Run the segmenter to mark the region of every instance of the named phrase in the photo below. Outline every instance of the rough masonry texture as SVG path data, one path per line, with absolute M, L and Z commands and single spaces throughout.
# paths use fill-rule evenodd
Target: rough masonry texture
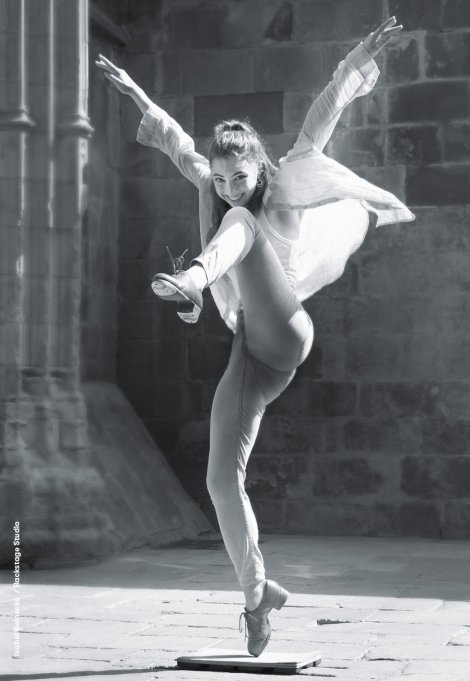
M 4 0 L 0 11 L 0 252 L 0 566 L 10 566 L 13 561 L 13 524 L 19 522 L 21 562 L 30 566 L 59 566 L 96 559 L 143 544 L 155 545 L 194 536 L 211 526 L 184 490 L 116 384 L 119 160 L 119 113 L 117 93 L 109 93 L 102 79 L 93 78 L 89 107 L 88 52 L 111 51 L 123 33 L 94 11 L 94 31 L 91 51 L 88 38 L 88 0 Z M 90 143 L 93 132 L 88 109 L 98 132 Z
M 223 116 L 249 116 L 265 137 L 278 159 L 293 142 L 313 96 L 325 86 L 340 59 L 385 18 L 395 13 L 405 27 L 400 40 L 377 59 L 382 73 L 375 90 L 346 110 L 326 150 L 329 155 L 402 198 L 416 212 L 416 222 L 373 230 L 338 282 L 322 290 L 305 304 L 315 324 L 316 338 L 312 352 L 283 396 L 269 407 L 248 470 L 248 488 L 263 531 L 392 536 L 470 538 L 470 156 L 468 116 L 470 112 L 470 14 L 467 0 L 347 0 L 167 1 L 143 0 L 125 5 L 122 19 L 130 38 L 121 60 L 132 76 L 196 138 L 197 148 L 204 153 L 212 126 Z M 197 193 L 159 152 L 140 146 L 134 139 L 141 116 L 132 102 L 122 100 L 122 143 L 118 371 L 119 383 L 187 489 L 215 522 L 205 485 L 211 399 L 229 356 L 231 338 L 208 295 L 201 321 L 194 328 L 179 321 L 173 308 L 156 300 L 148 286 L 153 272 L 171 268 L 165 246 L 178 255 L 189 247 L 188 257 L 198 255 Z

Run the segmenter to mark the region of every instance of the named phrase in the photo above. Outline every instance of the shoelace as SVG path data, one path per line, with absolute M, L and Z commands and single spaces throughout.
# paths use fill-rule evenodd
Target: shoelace
M 247 639 L 248 619 L 249 618 L 250 618 L 256 622 L 257 618 L 250 614 L 249 612 L 244 611 L 240 613 L 239 622 L 239 633 L 243 633 L 241 622 L 241 621 L 243 617 L 245 621 L 244 623 L 244 627 L 245 631 L 244 632 L 245 640 Z
M 173 274 L 175 275 L 182 271 L 183 269 L 184 260 L 184 256 L 188 250 L 187 248 L 181 255 L 176 258 L 173 258 L 173 257 L 170 250 L 168 246 L 166 246 L 169 256 L 170 257 L 173 269 Z
M 244 630 L 245 628 L 244 635 L 244 640 L 248 639 L 247 638 L 247 621 L 246 612 L 242 611 L 240 615 L 239 620 L 239 632 L 243 634 L 243 632 L 241 621 L 243 617 L 244 619 Z

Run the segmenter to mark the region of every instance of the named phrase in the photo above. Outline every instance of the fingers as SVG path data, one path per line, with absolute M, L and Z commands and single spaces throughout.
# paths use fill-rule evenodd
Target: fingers
M 396 17 L 394 16 L 389 18 L 380 25 L 373 33 L 373 40 L 377 41 L 384 36 L 393 35 L 401 30 L 402 30 L 403 26 L 401 25 L 396 26 Z
M 383 34 L 386 37 L 394 35 L 399 32 L 403 29 L 403 25 L 397 25 L 392 28 L 388 29 L 385 30 Z
M 387 29 L 395 25 L 396 23 L 396 17 L 394 16 L 389 18 L 385 21 L 373 32 L 374 34 L 374 38 L 376 38 L 380 35 Z
M 95 64 L 100 68 L 113 74 L 118 75 L 121 70 L 113 64 L 109 59 L 100 54 L 99 56 L 99 60 L 95 61 Z

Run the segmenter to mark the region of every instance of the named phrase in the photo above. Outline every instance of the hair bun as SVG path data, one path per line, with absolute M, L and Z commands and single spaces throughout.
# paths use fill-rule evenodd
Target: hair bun
M 223 131 L 244 131 L 245 127 L 239 122 L 229 122 L 225 124 L 224 123 Z

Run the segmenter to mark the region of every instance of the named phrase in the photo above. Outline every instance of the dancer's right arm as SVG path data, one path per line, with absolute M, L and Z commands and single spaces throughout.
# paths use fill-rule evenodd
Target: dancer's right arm
M 150 100 L 146 94 L 130 77 L 125 70 L 117 67 L 101 54 L 100 59 L 94 63 L 103 70 L 106 77 L 122 93 L 130 96 L 144 114 L 137 135 L 137 140 L 144 145 L 156 147 L 168 155 L 185 177 L 198 187 L 210 176 L 210 168 L 208 160 L 203 156 L 195 151 L 193 140 L 167 112 Z

